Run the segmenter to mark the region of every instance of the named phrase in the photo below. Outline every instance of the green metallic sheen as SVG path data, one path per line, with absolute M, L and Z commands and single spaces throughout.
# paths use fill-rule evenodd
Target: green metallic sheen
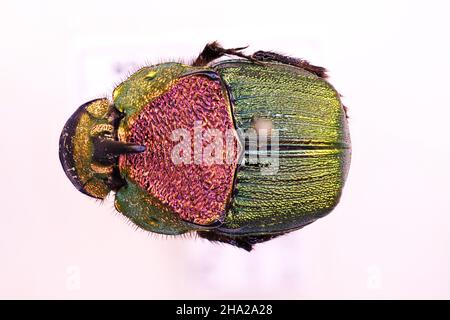
M 229 89 L 237 128 L 248 129 L 254 116 L 272 120 L 274 129 L 279 129 L 279 171 L 274 175 L 261 175 L 261 168 L 250 166 L 243 166 L 237 171 L 236 193 L 225 221 L 215 232 L 232 236 L 276 234 L 300 228 L 329 213 L 338 203 L 350 164 L 351 149 L 345 111 L 337 91 L 325 80 L 302 69 L 284 64 L 275 63 L 260 65 L 243 60 L 229 61 L 217 63 L 214 67 Z
M 338 93 L 326 80 L 300 68 L 280 63 L 257 64 L 244 60 L 227 60 L 208 67 L 197 68 L 177 63 L 166 63 L 141 69 L 116 88 L 113 94 L 115 107 L 126 114 L 118 135 L 127 133 L 129 123 L 141 108 L 163 93 L 182 76 L 203 71 L 217 71 L 229 92 L 236 128 L 244 130 L 249 129 L 254 118 L 271 119 L 274 129 L 279 129 L 279 169 L 275 175 L 261 175 L 261 167 L 244 165 L 239 168 L 236 174 L 235 195 L 229 205 L 229 210 L 222 226 L 213 229 L 215 233 L 232 236 L 280 234 L 300 228 L 329 213 L 338 203 L 345 181 L 350 161 L 350 143 L 345 112 Z M 116 193 L 116 208 L 142 228 L 153 232 L 174 235 L 205 228 L 182 221 L 128 178 L 126 170 L 122 174 L 129 184 Z
M 130 126 L 135 116 L 139 114 L 140 110 L 152 101 L 164 93 L 182 77 L 201 72 L 211 72 L 212 69 L 205 67 L 194 67 L 178 63 L 171 62 L 142 68 L 116 87 L 113 93 L 114 106 L 126 115 L 120 124 L 118 132 L 120 139 L 126 141 Z M 140 187 L 130 178 L 127 168 L 121 168 L 121 176 L 127 181 L 126 185 L 117 191 L 115 197 L 115 205 L 116 209 L 138 226 L 146 230 L 156 233 L 170 235 L 178 235 L 191 231 L 208 229 L 205 227 L 187 222 L 182 220 L 157 199 Z
M 115 208 L 142 229 L 161 234 L 176 235 L 193 232 L 208 240 L 224 242 L 248 250 L 255 244 L 266 241 L 309 224 L 331 212 L 339 202 L 348 172 L 351 158 L 351 145 L 346 112 L 338 92 L 326 80 L 325 69 L 311 65 L 307 61 L 289 57 L 268 51 L 258 51 L 251 55 L 241 53 L 242 48 L 223 49 L 216 41 L 208 44 L 191 65 L 174 62 L 163 63 L 141 68 L 113 90 L 112 101 L 105 98 L 93 100 L 80 106 L 65 124 L 60 137 L 60 161 L 67 176 L 78 190 L 93 198 L 104 199 L 111 191 L 115 192 Z M 161 199 L 133 180 L 133 163 L 127 162 L 136 153 L 148 152 L 149 143 L 135 141 L 135 132 L 148 140 L 147 132 L 138 131 L 148 122 L 140 122 L 143 110 L 158 98 L 180 101 L 186 97 L 182 94 L 162 96 L 172 90 L 182 78 L 193 75 L 202 75 L 214 80 L 214 90 L 222 90 L 220 98 L 227 111 L 226 125 L 219 123 L 223 130 L 231 128 L 230 112 L 240 141 L 235 144 L 242 153 L 240 160 L 256 153 L 259 163 L 232 163 L 233 167 L 227 174 L 227 197 L 221 197 L 220 218 L 209 224 L 196 224 L 184 220 Z M 268 154 L 276 162 L 266 161 L 263 150 L 246 148 L 245 135 L 260 125 L 278 133 L 279 146 Z M 193 188 L 188 182 L 177 182 L 174 194 L 184 200 L 186 196 L 176 192 L 179 186 Z M 189 115 L 195 115 L 197 103 L 182 110 Z M 149 169 L 141 177 L 160 177 Z M 203 205 L 193 192 L 189 199 L 197 204 Z M 225 55 L 242 57 L 219 61 Z M 164 120 L 151 127 L 156 132 Z M 208 205 L 216 198 L 208 197 L 204 202 Z M 202 98 L 200 90 L 194 87 L 195 94 Z M 169 122 L 177 124 L 180 115 Z M 159 107 L 155 112 L 159 117 L 161 113 Z M 203 103 L 206 108 L 212 103 Z M 208 187 L 207 181 L 200 180 Z
M 169 62 L 142 68 L 133 74 L 126 80 L 117 86 L 113 92 L 113 101 L 116 108 L 125 114 L 125 118 L 121 122 L 119 132 L 119 136 L 127 133 L 130 123 L 135 115 L 139 113 L 139 111 L 153 100 L 168 90 L 179 78 L 189 74 L 210 69 L 195 67 L 173 62 Z M 126 140 L 123 135 L 121 140 Z
M 127 185 L 121 188 L 115 195 L 115 205 L 116 209 L 130 219 L 133 223 L 146 230 L 157 233 L 171 235 L 177 235 L 185 233 L 193 229 L 191 225 L 183 221 L 166 207 L 157 199 L 138 186 L 132 181 L 127 179 Z

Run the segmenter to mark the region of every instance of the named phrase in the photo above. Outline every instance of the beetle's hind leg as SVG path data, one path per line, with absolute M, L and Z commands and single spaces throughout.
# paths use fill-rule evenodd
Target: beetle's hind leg
M 312 65 L 308 61 L 298 58 L 287 56 L 277 53 L 269 51 L 256 51 L 251 57 L 256 60 L 264 62 L 273 61 L 282 63 L 302 68 L 322 78 L 327 78 L 327 73 L 326 75 L 327 70 L 323 67 Z
M 217 41 L 213 41 L 215 42 L 208 43 L 198 57 L 193 61 L 192 66 L 205 66 L 211 62 L 225 55 L 232 55 L 244 58 L 253 61 L 257 62 L 258 60 L 251 55 L 247 55 L 241 52 L 243 50 L 247 48 L 247 46 L 243 47 L 234 48 L 226 49 L 221 46 Z
M 215 241 L 229 244 L 245 250 L 250 251 L 253 249 L 253 245 L 263 242 L 268 241 L 283 234 L 267 235 L 247 236 L 233 237 L 217 233 L 213 231 L 198 231 L 197 233 L 200 237 L 211 241 Z

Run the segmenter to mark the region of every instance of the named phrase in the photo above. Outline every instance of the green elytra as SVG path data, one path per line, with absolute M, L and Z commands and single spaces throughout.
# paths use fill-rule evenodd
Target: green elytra
M 305 226 L 330 212 L 338 204 L 350 164 L 351 151 L 346 112 L 340 100 L 340 95 L 325 79 L 322 68 L 309 65 L 306 61 L 260 51 L 248 57 L 239 52 L 243 48 L 223 49 L 216 42 L 208 45 L 192 65 L 171 62 L 142 68 L 117 87 L 113 93 L 113 107 L 125 115 L 120 121 L 117 133 L 120 141 L 125 141 L 130 125 L 143 107 L 166 92 L 179 78 L 193 74 L 218 77 L 230 101 L 233 119 L 236 129 L 245 131 L 253 125 L 255 119 L 268 119 L 279 134 L 279 146 L 277 151 L 272 151 L 272 156 L 277 156 L 276 174 L 262 174 L 262 167 L 258 165 L 241 165 L 236 169 L 233 195 L 227 204 L 227 211 L 224 219 L 220 225 L 208 226 L 197 225 L 184 221 L 159 200 L 133 182 L 125 169 L 119 174 L 124 183 L 115 189 L 115 205 L 118 210 L 141 228 L 157 233 L 175 235 L 195 231 L 203 238 L 227 243 L 249 250 L 256 244 Z M 63 150 L 66 154 L 80 152 L 82 156 L 75 154 L 68 154 L 78 160 L 78 167 L 92 164 L 92 156 L 85 154 L 96 147 L 85 134 L 88 128 L 96 126 L 107 117 L 108 101 L 104 99 L 98 102 L 102 115 L 98 120 L 84 116 L 83 126 L 75 124 L 75 144 L 78 148 Z M 91 196 L 104 198 L 106 190 L 95 183 L 87 191 L 75 182 L 79 190 Z M 210 63 L 224 54 L 232 54 L 245 58 Z M 89 175 L 104 179 L 112 173 L 94 173 L 89 167 Z M 79 171 L 72 180 L 86 181 Z
M 339 200 L 348 170 L 350 158 L 350 143 L 345 112 L 338 93 L 328 82 L 302 69 L 290 65 L 274 64 L 263 66 L 245 61 L 221 62 L 214 67 L 230 89 L 233 98 L 234 112 L 237 127 L 244 129 L 249 128 L 253 117 L 257 116 L 272 120 L 273 126 L 279 130 L 279 169 L 275 175 L 261 175 L 259 168 L 244 166 L 237 171 L 236 195 L 224 224 L 217 232 L 236 235 L 254 235 L 280 233 L 297 229 L 323 216 L 332 210 Z

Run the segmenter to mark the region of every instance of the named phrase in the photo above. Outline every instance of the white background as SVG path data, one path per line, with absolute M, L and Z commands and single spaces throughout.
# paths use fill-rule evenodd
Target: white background
M 296 298 L 450 298 L 450 145 L 449 138 L 450 5 L 445 1 L 226 1 L 222 2 L 164 1 L 27 1 L 2 1 L 0 15 L 0 161 L 1 175 L 0 198 L 0 298 Z M 329 69 L 330 81 L 344 96 L 343 100 L 349 109 L 353 154 L 351 169 L 340 205 L 328 216 L 302 230 L 258 246 L 253 253 L 192 238 L 167 238 L 138 231 L 114 210 L 110 199 L 101 204 L 76 192 L 62 171 L 58 157 L 58 140 L 62 126 L 78 105 L 93 98 L 106 95 L 131 71 L 144 64 L 181 58 L 189 61 L 211 40 L 220 40 L 225 47 L 249 45 L 248 53 L 264 48 L 304 58 Z

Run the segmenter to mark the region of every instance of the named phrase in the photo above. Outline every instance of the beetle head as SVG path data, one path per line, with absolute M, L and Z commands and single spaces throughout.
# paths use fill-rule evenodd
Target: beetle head
M 90 101 L 80 106 L 68 120 L 61 133 L 59 144 L 59 155 L 62 166 L 68 178 L 79 191 L 89 196 L 103 200 L 111 190 L 117 190 L 123 183 L 117 165 L 119 154 L 144 152 L 145 147 L 118 141 L 117 130 L 122 115 L 106 98 Z

